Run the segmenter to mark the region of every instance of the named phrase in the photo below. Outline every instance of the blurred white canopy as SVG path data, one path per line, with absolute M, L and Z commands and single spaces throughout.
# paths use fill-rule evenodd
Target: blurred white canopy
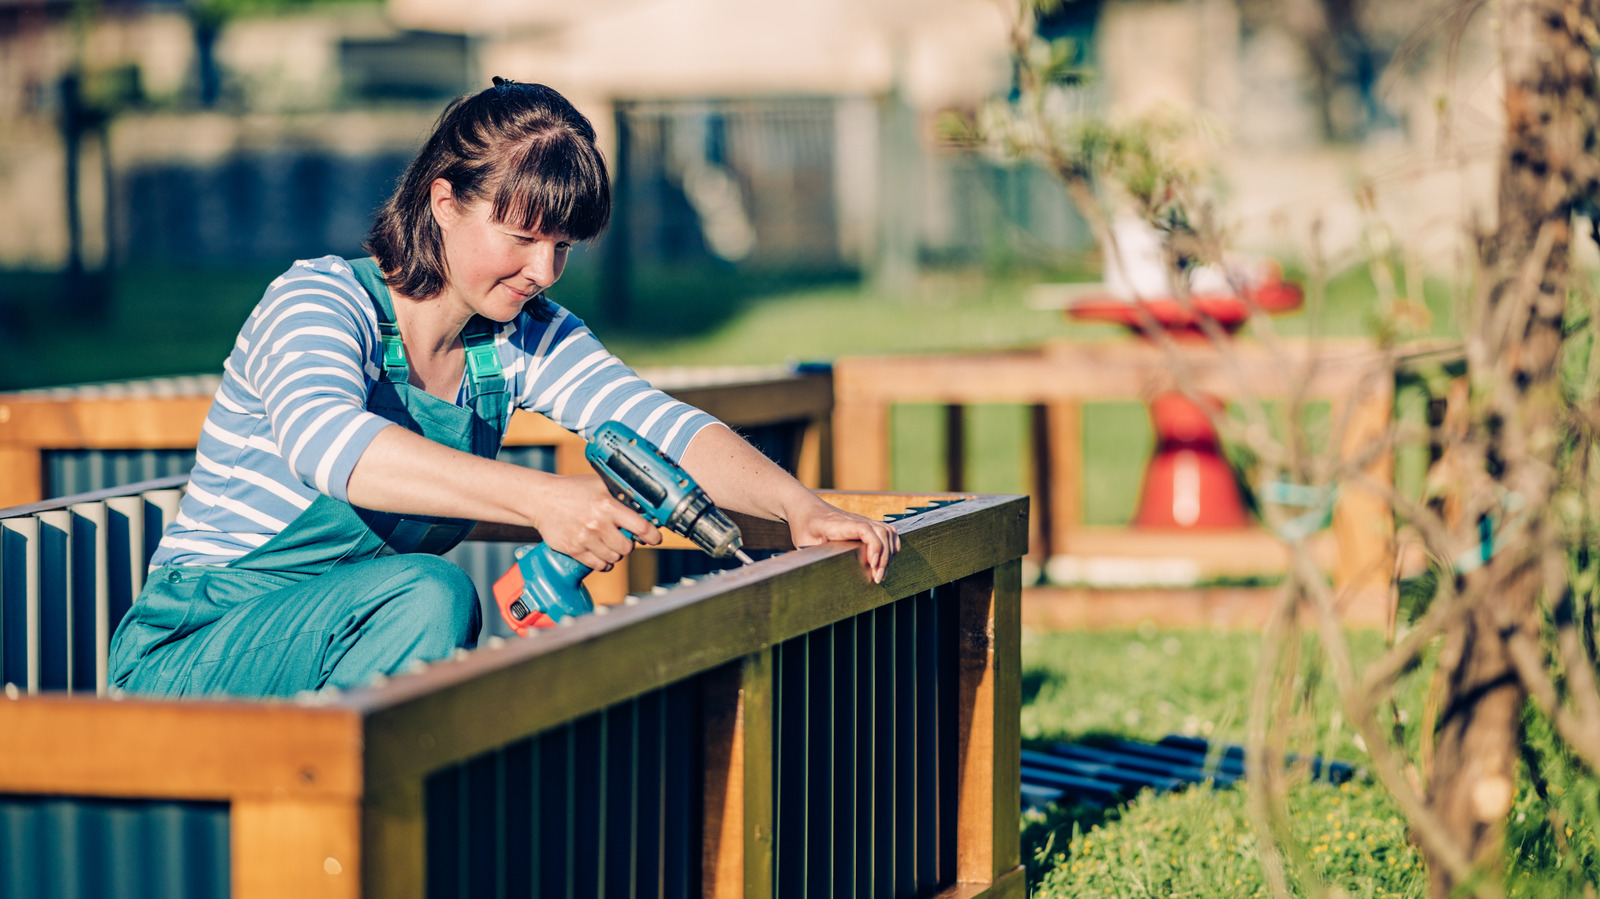
M 489 70 L 575 86 L 597 94 L 714 95 L 781 92 L 880 93 L 895 80 L 897 66 L 906 94 L 917 105 L 962 102 L 987 96 L 1004 83 L 1008 72 L 1002 9 L 990 0 L 591 0 L 585 3 L 550 0 L 389 0 L 388 13 L 403 28 L 471 34 L 482 39 L 483 62 Z

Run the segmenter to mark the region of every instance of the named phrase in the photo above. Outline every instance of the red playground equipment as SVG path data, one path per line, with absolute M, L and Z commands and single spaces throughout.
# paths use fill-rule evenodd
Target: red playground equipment
M 1206 397 L 1207 410 L 1177 390 L 1156 395 L 1149 404 L 1156 445 L 1146 469 L 1133 526 L 1156 529 L 1213 529 L 1246 527 L 1250 522 L 1232 471 L 1225 460 L 1211 416 L 1224 408 L 1220 398 Z M 1074 319 L 1118 324 L 1147 339 L 1146 322 L 1153 321 L 1177 340 L 1204 340 L 1203 318 L 1209 318 L 1230 335 L 1245 323 L 1254 309 L 1275 313 L 1291 311 L 1304 304 L 1300 285 L 1283 280 L 1277 264 L 1263 263 L 1245 277 L 1228 278 L 1228 283 L 1243 289 L 1199 290 L 1185 300 L 1168 297 L 1126 299 L 1115 296 L 1090 296 L 1070 304 L 1066 312 Z

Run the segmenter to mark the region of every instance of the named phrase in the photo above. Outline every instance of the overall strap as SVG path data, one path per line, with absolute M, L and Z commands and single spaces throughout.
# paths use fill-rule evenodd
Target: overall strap
M 502 431 L 506 425 L 507 401 L 503 371 L 495 341 L 494 325 L 480 316 L 474 316 L 468 323 L 462 335 L 465 354 L 468 404 L 480 418 Z M 394 316 L 391 297 L 376 261 L 368 257 L 353 261 L 352 266 L 356 278 L 373 298 L 383 349 L 383 379 L 392 384 L 408 384 L 409 369 L 402 339 Z
M 468 403 L 479 417 L 502 432 L 506 426 L 507 396 L 502 367 L 495 339 L 494 324 L 480 316 L 473 316 L 462 335 L 466 360 Z
M 387 383 L 405 385 L 409 380 L 409 369 L 401 336 L 394 316 L 390 294 L 376 261 L 369 257 L 352 261 L 352 269 L 355 276 L 373 300 L 383 349 L 383 378 Z

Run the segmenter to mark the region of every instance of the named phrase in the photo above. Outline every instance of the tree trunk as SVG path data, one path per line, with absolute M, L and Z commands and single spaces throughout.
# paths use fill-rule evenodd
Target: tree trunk
M 1545 514 L 1551 496 L 1562 409 L 1557 367 L 1568 284 L 1572 215 L 1575 204 L 1596 190 L 1592 144 L 1595 125 L 1594 0 L 1511 0 L 1498 8 L 1505 91 L 1506 139 L 1499 177 L 1498 218 L 1494 231 L 1479 238 L 1485 291 L 1472 384 L 1483 386 L 1485 418 L 1479 422 L 1483 462 L 1490 476 L 1525 509 L 1526 534 L 1498 550 L 1488 565 L 1466 576 L 1466 595 L 1477 598 L 1470 614 L 1449 632 L 1441 662 L 1448 679 L 1428 800 L 1451 838 L 1478 872 L 1497 882 L 1502 874 L 1504 823 L 1514 798 L 1520 715 L 1526 693 L 1509 658 L 1508 639 L 1519 633 L 1539 636 L 1539 592 L 1547 587 L 1544 552 L 1560 550 L 1548 538 Z M 1431 893 L 1443 897 L 1461 882 L 1438 858 L 1429 856 Z M 1509 509 L 1490 509 L 1489 523 L 1498 528 L 1514 515 Z

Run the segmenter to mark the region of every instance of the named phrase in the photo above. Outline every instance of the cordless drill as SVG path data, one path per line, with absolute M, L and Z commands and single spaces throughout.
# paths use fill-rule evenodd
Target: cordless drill
M 620 422 L 608 422 L 597 428 L 586 449 L 586 458 L 605 482 L 611 493 L 655 525 L 686 537 L 715 558 L 736 558 L 747 565 L 751 560 L 742 550 L 742 537 L 736 525 L 714 505 L 693 479 L 647 440 Z M 541 542 L 516 548 L 516 564 L 494 584 L 494 595 L 503 617 L 520 636 L 534 628 L 593 611 L 594 603 L 583 583 L 591 568 Z M 635 536 L 623 529 L 630 541 Z

